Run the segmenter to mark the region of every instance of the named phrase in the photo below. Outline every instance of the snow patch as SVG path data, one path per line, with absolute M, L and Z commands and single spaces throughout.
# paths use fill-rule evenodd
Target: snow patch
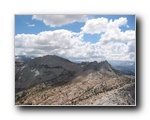
M 39 75 L 41 73 L 39 71 L 35 69 L 31 69 L 31 72 L 34 72 L 35 75 L 33 76 L 35 77 Z
M 40 73 L 37 69 L 35 72 L 35 73 L 34 77 L 38 76 Z
M 21 70 L 22 70 L 27 66 L 23 66 L 22 68 L 21 66 Z
M 84 65 L 81 65 L 81 67 L 84 67 Z
M 37 69 L 33 69 L 33 70 L 30 71 L 33 72 Z

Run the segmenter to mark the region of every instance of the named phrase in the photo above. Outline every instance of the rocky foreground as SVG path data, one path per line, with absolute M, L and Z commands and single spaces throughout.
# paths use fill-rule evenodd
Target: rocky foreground
M 134 77 L 132 76 L 118 76 L 110 77 L 104 76 L 98 72 L 94 73 L 91 73 L 86 76 L 81 76 L 77 77 L 71 82 L 66 85 L 59 86 L 55 87 L 47 86 L 44 83 L 36 86 L 32 88 L 22 91 L 16 94 L 16 105 L 134 105 L 135 103 L 135 86 Z
M 57 63 L 55 60 L 55 64 L 47 64 L 47 68 L 43 68 L 43 63 L 39 61 L 37 63 L 39 64 L 32 64 L 31 68 L 30 65 L 33 61 L 28 64 L 20 66 L 16 74 L 17 75 L 16 80 L 16 85 L 18 89 L 20 84 L 21 87 L 20 90 L 16 92 L 15 97 L 15 104 L 18 105 L 100 105 L 104 106 L 129 105 L 135 105 L 135 77 L 133 76 L 123 75 L 116 71 L 111 66 L 107 61 L 99 63 L 94 62 L 92 63 L 84 63 L 80 65 L 76 65 L 70 62 L 65 60 L 65 67 L 64 64 L 60 67 L 60 61 L 59 63 L 59 68 Z M 30 68 L 32 70 L 27 74 L 32 74 L 27 78 L 25 74 L 25 76 L 21 75 L 26 73 L 22 71 L 29 71 Z M 62 82 L 66 77 L 67 81 L 62 84 L 55 84 L 55 78 L 58 83 Z M 44 73 L 47 71 L 51 71 L 49 73 L 49 79 L 46 78 Z M 25 81 L 25 77 L 29 82 L 23 84 L 22 81 Z M 74 66 L 71 70 L 69 66 Z M 33 74 L 32 69 L 36 69 Z M 24 68 L 21 66 L 27 66 Z M 44 78 L 42 80 L 38 78 Z M 56 74 L 53 75 L 52 72 Z M 67 70 L 68 63 L 69 65 Z M 40 66 L 42 69 L 39 69 Z M 58 76 L 56 77 L 57 72 Z M 36 81 L 37 78 L 38 84 Z M 38 73 L 36 72 L 38 69 Z

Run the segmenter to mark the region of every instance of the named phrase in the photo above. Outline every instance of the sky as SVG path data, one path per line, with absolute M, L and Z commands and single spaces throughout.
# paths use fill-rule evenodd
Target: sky
M 131 61 L 135 61 L 136 57 L 135 48 L 136 41 L 135 36 L 135 15 L 54 15 L 38 14 L 36 15 L 15 15 L 15 55 L 22 55 L 39 57 L 47 55 L 57 55 L 68 59 L 72 61 L 95 61 L 112 60 Z

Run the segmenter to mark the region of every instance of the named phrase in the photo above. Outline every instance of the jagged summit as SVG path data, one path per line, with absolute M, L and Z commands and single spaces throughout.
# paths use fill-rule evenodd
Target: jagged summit
M 120 72 L 116 70 L 109 64 L 107 60 L 103 61 L 98 63 L 97 61 L 91 62 L 84 64 L 83 71 L 87 71 L 90 70 L 95 71 L 99 71 L 103 74 L 112 75 L 118 74 L 119 76 Z
M 20 64 L 16 62 L 16 74 L 15 78 L 16 82 L 16 88 L 23 89 L 29 88 L 32 86 L 34 86 L 40 83 L 45 83 L 52 86 L 55 85 L 62 85 L 70 81 L 75 77 L 80 75 L 80 76 L 88 74 L 91 72 L 99 71 L 101 74 L 108 75 L 114 75 L 118 74 L 118 72 L 112 68 L 112 66 L 107 62 L 109 61 L 105 61 L 98 63 L 97 61 L 85 63 L 83 64 L 84 63 L 78 64 L 80 63 L 74 63 L 68 60 L 58 56 L 54 55 L 47 55 L 47 56 L 35 58 L 30 60 L 28 63 L 24 64 Z
M 105 64 L 109 64 L 109 63 L 106 59 L 105 61 L 101 61 L 101 63 Z
M 115 74 L 120 75 L 120 71 L 116 70 L 111 66 L 107 60 L 100 62 L 98 66 L 99 70 L 101 71 L 101 73 L 109 75 L 117 75 Z

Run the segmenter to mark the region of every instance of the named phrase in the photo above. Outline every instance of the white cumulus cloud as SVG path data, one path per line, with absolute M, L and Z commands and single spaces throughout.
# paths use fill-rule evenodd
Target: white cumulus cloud
M 87 17 L 86 15 L 33 15 L 32 19 L 43 21 L 45 25 L 53 27 L 60 26 L 75 22 L 80 21 L 78 22 L 84 21 L 88 18 Z
M 73 55 L 77 57 L 81 55 L 75 54 L 78 50 L 82 49 L 86 49 L 82 47 L 87 43 L 81 42 L 82 36 L 83 35 L 79 33 L 75 33 L 67 30 L 61 29 L 63 30 L 48 31 L 42 32 L 36 35 L 34 34 L 19 34 L 15 36 L 15 42 L 16 54 L 26 54 L 31 55 L 42 56 L 48 54 L 54 54 L 62 56 L 64 55 L 73 56 Z
M 109 22 L 107 18 L 103 18 L 103 17 L 101 18 L 96 18 L 87 20 L 85 24 L 81 29 L 84 33 L 97 34 L 102 33 L 100 32 L 105 32 L 109 30 L 116 29 L 114 30 L 119 29 L 120 26 L 128 24 L 127 23 L 127 18 L 124 18 L 122 17 L 118 19 L 115 19 L 114 21 L 110 20 Z
M 98 18 L 96 19 L 91 19 L 86 21 L 85 26 L 81 28 L 84 33 L 88 33 L 93 34 L 97 33 L 98 34 L 102 32 L 105 32 L 106 30 L 106 28 L 108 23 L 108 19 L 106 18 Z
M 94 43 L 86 42 L 82 41 L 83 35 L 83 34 L 71 32 L 71 31 L 64 30 L 62 29 L 63 30 L 48 31 L 42 32 L 36 35 L 34 34 L 19 34 L 15 36 L 15 54 L 18 55 L 40 56 L 46 55 L 48 54 L 53 55 L 55 55 L 53 54 L 63 57 L 67 58 L 71 60 L 80 61 L 95 61 L 93 60 L 99 61 L 107 59 L 120 60 L 127 60 L 134 59 L 135 55 L 134 53 L 134 49 L 132 46 L 134 45 L 133 41 L 127 44 L 121 43 L 115 43 L 111 42 L 108 44 L 103 45 L 101 42 Z
M 123 42 L 134 41 L 135 39 L 135 31 L 131 30 L 128 30 L 124 32 L 120 31 L 120 29 L 110 29 L 108 30 L 102 35 L 100 40 L 102 43 L 115 42 Z
M 48 55 L 56 55 L 67 58 L 71 60 L 78 61 L 95 61 L 93 60 L 99 61 L 107 59 L 108 60 L 135 60 L 135 32 L 134 30 L 130 30 L 122 31 L 120 28 L 121 25 L 127 26 L 127 19 L 122 17 L 113 21 L 106 18 L 99 18 L 87 20 L 79 33 L 73 32 L 68 30 L 62 29 L 51 31 L 45 31 L 41 32 L 38 34 L 17 34 L 15 37 L 15 54 L 18 55 L 41 56 Z M 58 15 L 51 17 L 51 15 L 46 16 L 46 15 L 40 16 L 42 15 L 34 15 L 33 18 L 36 19 L 41 20 L 46 24 L 53 27 L 58 26 L 59 26 L 81 20 L 82 21 L 87 16 L 80 15 L 75 17 L 73 14 L 73 16 L 67 15 L 58 16 Z M 84 37 L 85 32 L 87 34 L 99 34 L 101 37 L 99 41 L 95 43 L 87 42 L 85 42 Z

